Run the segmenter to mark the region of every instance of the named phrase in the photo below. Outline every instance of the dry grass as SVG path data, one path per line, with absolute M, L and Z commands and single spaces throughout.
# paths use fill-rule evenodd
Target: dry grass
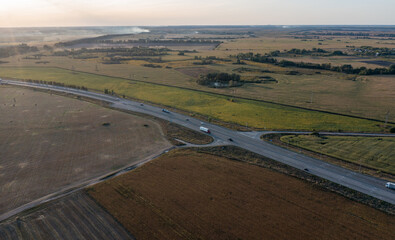
M 384 41 L 379 42 L 375 39 L 357 39 L 348 37 L 344 37 L 329 39 L 325 39 L 323 42 L 318 39 L 312 39 L 305 41 L 287 36 L 273 36 L 269 37 L 264 37 L 244 39 L 238 39 L 234 41 L 230 41 L 222 44 L 217 49 L 227 53 L 227 54 L 241 52 L 245 52 L 268 53 L 272 51 L 279 50 L 289 50 L 293 48 L 304 49 L 321 48 L 327 50 L 342 49 L 346 49 L 346 46 L 354 46 L 358 47 L 363 46 L 370 46 L 381 47 L 394 48 L 395 46 L 394 41 L 389 41 L 388 40 L 389 44 L 382 42 Z M 320 42 L 323 45 L 319 45 Z
M 94 186 L 87 191 L 92 196 L 133 234 L 139 239 L 259 239 L 265 238 L 276 239 L 344 239 L 344 237 L 362 239 L 394 239 L 394 234 L 392 230 L 395 225 L 394 217 L 378 211 L 297 179 L 263 168 L 191 150 L 177 150 L 163 156 L 129 173 Z
M 198 78 L 201 75 L 205 75 L 212 72 L 216 72 L 208 68 L 204 67 L 182 67 L 184 68 L 180 68 L 174 69 L 182 73 L 192 77 L 194 78 Z
M 21 88 L 1 87 L 0 92 L 0 196 L 0 214 L 13 209 L 38 198 L 62 189 L 73 184 L 95 178 L 128 165 L 154 154 L 158 153 L 171 146 L 164 137 L 158 124 L 147 119 L 108 109 L 89 103 L 56 95 L 43 93 Z M 110 126 L 103 126 L 103 123 L 110 123 Z

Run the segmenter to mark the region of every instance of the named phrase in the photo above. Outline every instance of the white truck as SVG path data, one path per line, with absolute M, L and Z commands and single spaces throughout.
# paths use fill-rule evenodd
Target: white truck
M 207 133 L 210 133 L 210 130 L 208 128 L 201 126 L 200 125 L 200 130 Z
M 390 189 L 391 189 L 395 190 L 395 183 L 387 182 L 385 186 Z

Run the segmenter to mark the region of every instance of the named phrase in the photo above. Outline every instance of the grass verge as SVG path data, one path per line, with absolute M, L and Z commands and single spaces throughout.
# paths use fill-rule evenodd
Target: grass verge
M 361 137 L 339 136 L 295 135 L 287 135 L 281 137 L 280 140 L 286 143 L 312 151 L 323 154 L 356 164 L 382 171 L 395 175 L 395 138 L 391 137 Z
M 293 151 L 301 153 L 305 155 L 313 157 L 333 164 L 352 170 L 356 172 L 359 172 L 390 181 L 395 181 L 395 176 L 387 172 L 377 170 L 373 168 L 358 164 L 338 158 L 337 158 L 317 152 L 306 149 L 308 148 L 303 148 L 295 146 L 296 145 L 289 144 L 280 140 L 281 137 L 289 135 L 290 134 L 267 134 L 261 136 L 262 139 L 271 143 Z

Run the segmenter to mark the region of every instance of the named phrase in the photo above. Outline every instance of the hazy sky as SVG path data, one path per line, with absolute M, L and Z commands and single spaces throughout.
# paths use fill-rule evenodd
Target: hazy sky
M 51 26 L 87 26 L 126 25 L 130 26 L 157 25 L 283 25 L 298 25 L 307 24 L 311 25 L 332 24 L 354 24 L 367 25 L 372 24 L 395 25 L 395 0 L 194 0 L 65 0 L 0 0 L 0 27 L 28 27 Z

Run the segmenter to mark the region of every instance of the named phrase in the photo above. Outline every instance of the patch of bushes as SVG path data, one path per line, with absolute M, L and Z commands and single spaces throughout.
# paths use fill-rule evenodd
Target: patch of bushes
M 155 68 L 162 68 L 162 66 L 161 65 L 149 64 L 145 64 L 142 66 L 146 67 Z
M 201 76 L 197 81 L 198 84 L 207 86 L 212 87 L 231 87 L 238 86 L 242 85 L 240 75 L 236 74 L 220 73 L 209 73 L 204 76 L 202 74 Z

